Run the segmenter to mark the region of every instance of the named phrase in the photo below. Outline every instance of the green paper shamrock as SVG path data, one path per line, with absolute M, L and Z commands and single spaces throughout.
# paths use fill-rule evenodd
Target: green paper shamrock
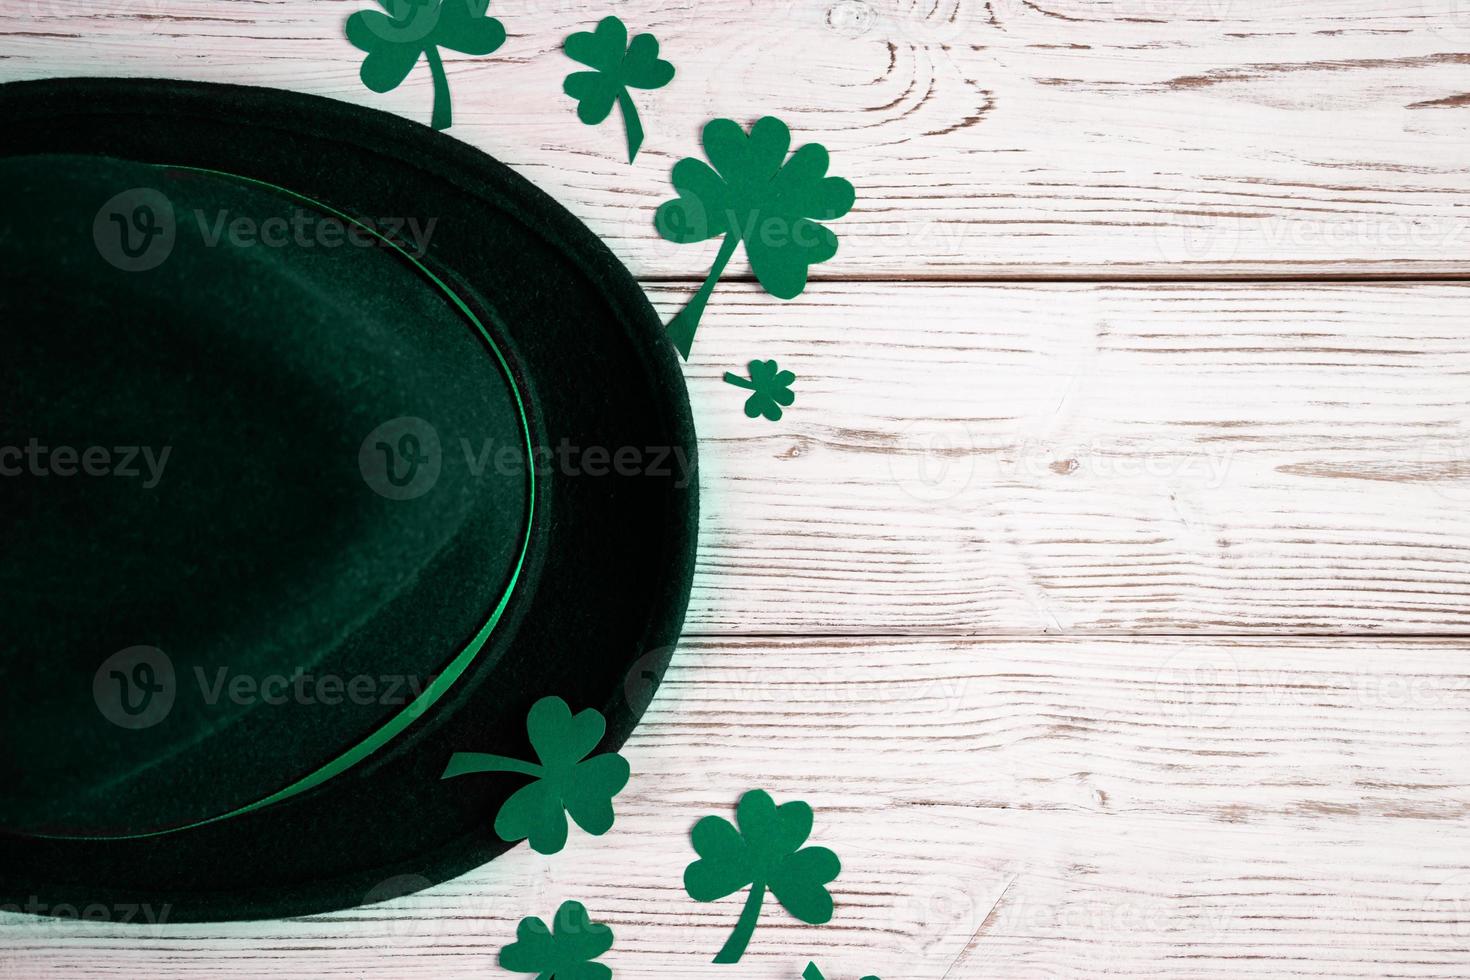
M 804 980 L 826 980 L 826 979 L 814 962 L 809 962 L 803 974 Z M 878 977 L 870 975 L 862 978 L 862 980 L 881 980 Z
M 796 375 L 789 371 L 778 371 L 778 363 L 774 360 L 763 361 L 753 360 L 748 364 L 749 380 L 730 372 L 725 373 L 724 382 L 753 392 L 746 401 L 744 409 L 746 416 L 753 419 L 763 415 L 770 421 L 778 421 L 783 415 L 783 406 L 794 404 L 795 396 L 789 387 L 796 379 Z
M 749 896 L 734 931 L 713 962 L 734 964 L 743 956 L 758 921 L 767 889 L 797 919 L 812 924 L 823 924 L 833 917 L 833 901 L 825 886 L 839 875 L 841 865 L 835 853 L 824 847 L 802 847 L 812 830 L 813 812 L 808 804 L 794 800 L 778 807 L 768 793 L 756 789 L 745 794 L 736 806 L 739 829 L 718 815 L 702 818 L 692 830 L 691 841 L 700 858 L 688 866 L 683 877 L 687 893 L 698 902 L 719 900 L 750 886 Z
M 564 92 L 579 101 L 578 116 L 584 124 L 598 125 L 609 116 L 615 103 L 619 106 L 624 117 L 630 164 L 634 160 L 644 138 L 644 134 L 636 107 L 628 91 L 629 87 L 648 90 L 660 88 L 668 84 L 675 74 L 674 65 L 658 58 L 659 42 L 651 33 L 638 34 L 629 44 L 626 25 L 616 16 L 608 16 L 599 22 L 594 32 L 580 32 L 569 35 L 564 44 L 564 51 L 570 58 L 596 70 L 575 72 L 565 77 Z
M 555 933 L 538 916 L 522 919 L 517 929 L 517 941 L 503 948 L 499 957 L 499 965 L 506 970 L 518 973 L 537 973 L 537 980 L 608 980 L 614 975 L 610 967 L 594 961 L 610 949 L 615 937 L 608 926 L 591 921 L 585 906 L 575 901 L 568 901 L 559 908 L 554 921 Z
M 567 813 L 587 833 L 599 837 L 612 828 L 615 818 L 612 802 L 630 780 L 629 762 L 615 752 L 589 757 L 606 733 L 605 718 L 592 708 L 573 715 L 565 701 L 558 697 L 545 697 L 535 703 L 528 714 L 527 729 L 540 765 L 488 754 L 455 753 L 441 778 L 488 772 L 508 772 L 535 776 L 536 780 L 516 791 L 500 809 L 493 828 L 506 842 L 528 839 L 532 848 L 541 854 L 555 854 L 564 848 L 568 835 Z
M 432 74 L 434 98 L 431 126 L 440 131 L 452 125 L 450 94 L 439 48 L 474 55 L 486 55 L 501 47 L 507 35 L 500 21 L 485 15 L 489 0 L 378 0 L 386 12 L 363 10 L 348 16 L 345 35 L 354 46 L 367 53 L 359 74 L 366 87 L 381 94 L 398 87 L 423 55 L 427 60 Z
M 762 288 L 781 299 L 792 299 L 805 289 L 810 265 L 832 259 L 838 248 L 836 235 L 818 221 L 832 221 L 850 212 L 856 193 L 848 180 L 826 176 L 830 158 L 824 146 L 814 143 L 801 146 L 787 159 L 791 133 L 784 123 L 771 116 L 756 121 L 748 136 L 735 121 L 715 119 L 703 128 L 703 147 L 714 168 L 695 158 L 681 159 L 672 169 L 672 182 L 680 197 L 661 205 L 654 220 L 661 237 L 683 245 L 722 236 L 724 240 L 706 280 L 687 305 L 668 325 L 669 334 L 680 354 L 687 360 L 697 326 L 711 293 L 741 241 L 745 242 L 747 258 Z

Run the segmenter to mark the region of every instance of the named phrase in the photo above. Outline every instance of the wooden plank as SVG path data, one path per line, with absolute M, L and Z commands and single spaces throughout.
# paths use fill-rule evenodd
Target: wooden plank
M 914 633 L 1139 631 L 1464 632 L 1470 624 L 1470 287 L 1461 284 L 1217 285 L 893 285 L 824 284 L 786 305 L 740 283 L 717 289 L 688 368 L 702 452 L 703 534 L 690 629 L 702 633 Z M 753 357 L 774 358 L 798 375 L 796 404 L 775 424 L 742 415 L 743 393 L 719 379 Z M 661 286 L 651 292 L 665 318 L 687 297 L 689 286 Z
M 576 898 L 614 926 L 616 975 L 632 978 L 725 976 L 708 962 L 735 922 L 739 899 L 699 906 L 681 892 L 689 826 L 753 786 L 810 801 L 818 813 L 812 842 L 833 847 L 845 860 L 832 924 L 804 927 L 770 904 L 740 975 L 793 980 L 812 957 L 835 979 L 875 974 L 888 980 L 1130 978 L 1465 977 L 1470 970 L 1470 676 L 1467 641 L 1298 638 L 1025 640 L 860 638 L 845 641 L 740 639 L 686 643 L 628 752 L 635 773 L 612 834 L 597 840 L 575 833 L 566 853 L 547 859 L 524 848 L 458 881 L 384 905 L 300 920 L 232 925 L 128 927 L 0 916 L 0 971 L 14 977 L 487 977 L 519 918 Z
M 897 0 L 710 0 L 694 8 L 637 0 L 615 8 L 634 29 L 655 31 L 680 74 L 669 88 L 639 95 L 650 138 L 636 165 L 629 167 L 615 122 L 595 129 L 578 124 L 560 83 L 573 65 L 558 49 L 564 35 L 588 27 L 603 11 L 580 4 L 494 1 L 512 37 L 496 56 L 448 58 L 458 136 L 510 162 L 586 219 L 641 276 L 702 276 L 715 248 L 671 245 L 656 238 L 650 222 L 675 159 L 696 152 L 699 127 L 712 116 L 776 114 L 834 151 L 835 170 L 857 183 L 860 208 L 840 225 L 842 252 L 818 272 L 822 277 L 1074 277 L 1121 276 L 1460 275 L 1470 255 L 1464 146 L 1470 129 L 1470 17 L 1462 0 L 946 0 L 926 5 Z M 0 79 L 82 74 L 152 75 L 279 86 L 339 98 L 428 120 L 430 76 L 422 69 L 389 95 L 373 95 L 356 79 L 361 55 L 340 36 L 343 19 L 367 0 L 137 0 L 99 5 L 93 0 L 37 0 L 0 9 Z

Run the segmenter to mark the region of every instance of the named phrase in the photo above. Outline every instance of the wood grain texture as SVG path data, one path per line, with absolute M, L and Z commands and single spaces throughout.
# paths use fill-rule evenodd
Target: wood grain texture
M 987 980 L 1470 977 L 1470 639 L 1391 634 L 1464 634 L 1470 626 L 1470 283 L 979 283 L 960 280 L 1465 278 L 1470 251 L 1465 145 L 1470 131 L 1470 5 L 1463 0 L 710 0 L 701 4 L 491 1 L 511 38 L 496 56 L 447 59 L 459 137 L 505 160 L 559 199 L 608 241 L 671 316 L 713 258 L 714 247 L 664 244 L 650 226 L 674 160 L 693 153 L 708 118 L 776 115 L 833 150 L 834 169 L 858 185 L 858 210 L 836 225 L 843 247 L 804 296 L 785 304 L 733 280 L 717 289 L 687 369 L 701 437 L 702 540 L 688 640 L 628 751 L 635 773 L 613 834 L 547 859 L 522 848 L 476 873 L 407 898 L 312 919 L 210 926 L 83 924 L 0 913 L 0 978 L 501 977 L 495 958 L 521 918 L 575 897 L 618 931 L 610 963 L 631 979 L 734 975 L 707 962 L 735 922 L 738 901 L 697 906 L 680 889 L 690 825 L 755 785 L 818 808 L 814 839 L 844 856 L 835 922 L 806 928 L 770 906 L 739 976 L 791 980 L 814 957 L 832 980 Z M 429 119 L 428 72 L 381 97 L 364 89 L 340 23 L 369 0 L 29 0 L 0 8 L 0 80 L 83 74 L 155 75 L 279 86 Z M 659 36 L 680 74 L 668 89 L 638 95 L 650 136 L 636 166 L 624 164 L 617 126 L 581 127 L 562 88 L 561 38 L 611 12 Z M 798 373 L 798 402 L 778 424 L 747 420 L 722 373 L 770 356 Z
M 785 305 L 744 284 L 721 286 L 707 314 L 688 369 L 702 446 L 703 536 L 690 628 L 701 633 L 917 633 L 1131 631 L 1462 632 L 1470 625 L 1470 333 L 1470 287 L 1458 284 L 1214 285 L 894 285 L 826 283 Z M 754 356 L 774 357 L 798 375 L 796 403 L 776 425 L 742 416 L 742 392 L 719 379 Z M 651 291 L 659 310 L 671 314 L 689 290 L 668 285 Z
M 716 249 L 660 242 L 650 224 L 675 159 L 697 152 L 699 128 L 711 117 L 777 115 L 790 122 L 798 140 L 818 139 L 833 149 L 834 169 L 858 185 L 859 208 L 839 225 L 842 252 L 817 272 L 822 277 L 1462 275 L 1470 250 L 1464 144 L 1470 135 L 1470 12 L 1462 0 L 956 0 L 723 0 L 677 5 L 640 0 L 612 7 L 635 30 L 654 31 L 680 73 L 667 89 L 638 95 L 650 137 L 635 167 L 627 166 L 616 121 L 595 129 L 579 124 L 560 84 L 573 65 L 560 51 L 561 39 L 607 12 L 580 2 L 494 1 L 511 39 L 493 56 L 448 58 L 458 137 L 503 158 L 567 204 L 643 277 L 701 276 Z M 375 96 L 357 80 L 362 55 L 341 37 L 341 24 L 360 0 L 30 0 L 0 9 L 0 80 L 109 72 L 271 85 L 353 101 L 428 121 L 430 76 L 421 68 L 393 93 Z
M 886 980 L 1128 978 L 1464 977 L 1470 962 L 1470 670 L 1465 641 L 1344 639 L 861 640 L 748 640 L 688 642 L 628 751 L 635 773 L 611 835 L 595 840 L 575 832 L 567 852 L 547 859 L 524 848 L 460 880 L 380 906 L 299 920 L 224 926 L 128 927 L 0 917 L 0 969 L 6 977 L 489 977 L 519 918 L 575 897 L 613 925 L 619 939 L 608 960 L 624 978 L 724 976 L 737 971 L 708 964 L 738 916 L 738 900 L 699 906 L 681 892 L 690 825 L 705 813 L 727 812 L 739 790 L 762 785 L 780 799 L 803 797 L 818 811 L 812 842 L 831 846 L 844 860 L 833 923 L 804 927 L 772 904 L 738 975 L 759 980 L 794 980 L 810 957 L 840 980 L 876 973 Z

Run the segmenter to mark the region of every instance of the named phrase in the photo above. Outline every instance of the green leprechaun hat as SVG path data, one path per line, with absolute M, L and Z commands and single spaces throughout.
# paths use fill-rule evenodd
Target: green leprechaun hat
M 526 716 L 548 697 L 602 714 L 607 728 L 577 720 L 584 748 L 616 749 L 629 735 L 679 633 L 689 594 L 696 540 L 695 436 L 678 361 L 642 291 L 598 239 L 550 198 L 485 154 L 417 123 L 338 102 L 267 89 L 170 81 L 95 78 L 0 85 L 0 171 L 11 202 L 0 218 L 0 526 L 6 544 L 0 584 L 0 908 L 148 904 L 181 921 L 276 917 L 352 906 L 383 895 L 384 882 L 439 882 L 481 864 L 512 845 L 492 830 L 497 811 L 528 780 L 515 772 L 442 779 L 457 753 L 534 759 Z

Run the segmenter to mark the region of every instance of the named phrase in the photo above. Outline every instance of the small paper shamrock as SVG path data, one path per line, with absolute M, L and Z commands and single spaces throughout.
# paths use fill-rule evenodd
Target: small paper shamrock
M 494 823 L 495 832 L 505 841 L 528 839 L 532 848 L 543 855 L 561 852 L 568 838 L 567 813 L 587 833 L 599 837 L 612 828 L 615 818 L 612 802 L 630 780 L 629 762 L 615 752 L 589 757 L 605 734 L 606 722 L 600 712 L 590 708 L 573 716 L 567 703 L 558 697 L 545 697 L 535 703 L 528 714 L 527 725 L 530 741 L 541 765 L 489 754 L 455 753 L 441 778 L 488 772 L 508 772 L 535 776 L 536 780 L 516 791 L 501 808 Z
M 795 397 L 789 386 L 797 379 L 792 371 L 778 371 L 778 363 L 774 360 L 763 361 L 753 360 L 748 363 L 749 380 L 730 372 L 725 373 L 724 382 L 754 392 L 746 401 L 744 410 L 747 417 L 756 418 L 762 415 L 770 421 L 777 421 L 783 416 L 783 406 L 789 406 L 794 403 Z
M 499 956 L 499 965 L 506 970 L 518 973 L 537 973 L 537 980 L 608 980 L 614 975 L 610 967 L 594 961 L 610 949 L 615 938 L 609 926 L 591 921 L 585 906 L 570 900 L 560 907 L 554 920 L 555 933 L 539 917 L 527 917 L 518 924 L 516 942 L 504 947 Z
M 699 903 L 719 900 L 750 886 L 750 891 L 735 930 L 715 958 L 714 963 L 736 963 L 743 956 L 758 921 L 767 889 L 790 914 L 809 924 L 822 924 L 833 918 L 833 901 L 825 886 L 840 874 L 840 863 L 835 853 L 824 847 L 801 848 L 811 833 L 814 815 L 810 806 L 797 800 L 777 806 L 767 792 L 756 790 L 746 793 L 737 804 L 738 828 L 719 816 L 704 817 L 694 827 L 690 838 L 700 858 L 687 867 L 683 878 L 687 893 Z
M 620 107 L 625 123 L 629 162 L 633 162 L 644 138 L 644 134 L 636 107 L 628 91 L 629 87 L 648 90 L 660 88 L 668 84 L 675 74 L 674 65 L 658 58 L 659 42 L 651 33 L 638 34 L 629 44 L 625 24 L 615 16 L 608 16 L 599 22 L 594 32 L 580 32 L 569 35 L 564 44 L 564 51 L 570 58 L 596 70 L 573 72 L 564 81 L 564 93 L 579 101 L 578 116 L 586 125 L 598 125 L 608 117 L 615 103 Z
M 451 127 L 452 113 L 448 83 L 439 47 L 471 55 L 486 55 L 500 48 L 507 36 L 501 21 L 485 15 L 489 0 L 378 0 L 386 12 L 363 10 L 348 16 L 345 35 L 354 46 L 367 53 L 359 74 L 366 87 L 381 94 L 395 88 L 406 78 L 422 54 L 431 69 L 434 97 L 431 126 L 438 131 Z
M 803 974 L 804 980 L 826 980 L 826 979 L 814 962 L 809 962 Z M 881 980 L 878 977 L 870 975 L 862 978 L 862 980 Z
M 671 178 L 679 197 L 660 206 L 654 220 L 661 237 L 683 245 L 722 236 L 724 240 L 708 276 L 689 303 L 668 325 L 669 336 L 681 355 L 687 360 L 697 327 L 712 290 L 741 242 L 760 286 L 780 299 L 792 299 L 805 289 L 810 265 L 832 259 L 838 248 L 836 234 L 820 223 L 847 215 L 856 200 L 853 185 L 843 178 L 826 176 L 830 158 L 824 146 L 814 143 L 801 146 L 787 159 L 791 132 L 781 120 L 766 116 L 755 123 L 748 134 L 730 119 L 714 119 L 703 129 L 703 147 L 714 168 L 695 158 L 683 158 L 673 168 Z

